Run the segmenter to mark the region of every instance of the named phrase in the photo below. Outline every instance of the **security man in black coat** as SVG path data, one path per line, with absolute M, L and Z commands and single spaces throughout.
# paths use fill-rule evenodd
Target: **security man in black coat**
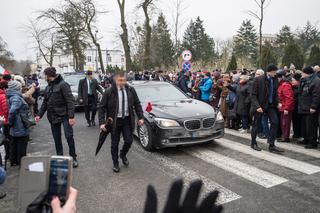
M 83 104 L 84 105 L 85 115 L 88 125 L 88 127 L 95 126 L 95 119 L 97 108 L 98 97 L 98 93 L 99 91 L 102 95 L 103 94 L 103 90 L 98 81 L 94 78 L 93 77 L 93 72 L 91 71 L 87 71 L 86 76 L 85 78 L 80 80 L 78 87 L 78 96 L 79 102 Z
M 267 66 L 267 74 L 255 78 L 252 85 L 251 98 L 251 107 L 250 111 L 254 118 L 252 127 L 251 136 L 251 148 L 257 151 L 261 151 L 261 149 L 258 145 L 256 139 L 259 126 L 261 123 L 261 119 L 263 115 L 268 116 L 270 123 L 270 128 L 268 136 L 269 150 L 271 152 L 283 152 L 283 150 L 275 146 L 275 142 L 276 136 L 279 126 L 279 119 L 277 113 L 278 109 L 278 81 L 276 77 L 276 73 L 278 69 L 275 65 L 271 64 Z
M 307 67 L 303 69 L 302 77 L 299 90 L 298 99 L 298 113 L 301 115 L 302 121 L 301 125 L 302 129 L 302 134 L 304 139 L 304 143 L 306 144 L 305 148 L 309 149 L 313 149 L 317 148 L 317 140 L 318 118 L 320 102 L 320 80 L 316 73 L 314 72 L 312 67 Z
M 126 156 L 132 144 L 133 140 L 133 132 L 135 128 L 135 121 L 136 123 L 135 112 L 138 118 L 138 125 L 144 125 L 143 114 L 143 110 L 136 92 L 135 89 L 127 84 L 126 77 L 125 73 L 121 72 L 114 75 L 114 84 L 104 93 L 99 110 L 99 119 L 100 129 L 103 131 L 107 131 L 106 120 L 111 118 L 113 122 L 108 128 L 111 128 L 111 151 L 113 163 L 113 171 L 117 173 L 120 171 L 118 159 L 119 157 L 119 148 L 120 134 L 122 134 L 124 139 L 124 144 L 120 153 L 120 157 L 124 165 L 128 167 L 129 162 Z
M 61 75 L 57 74 L 55 67 L 49 67 L 44 70 L 45 77 L 48 82 L 48 85 L 45 90 L 44 99 L 41 107 L 38 114 L 35 119 L 38 123 L 47 111 L 47 117 L 51 126 L 52 134 L 54 139 L 56 150 L 57 155 L 63 155 L 63 148 L 61 136 L 61 126 L 63 126 L 64 130 L 65 137 L 67 141 L 69 148 L 69 154 L 73 159 L 73 167 L 78 167 L 77 157 L 75 147 L 73 127 L 75 124 L 74 112 L 75 110 L 74 104 L 75 100 L 71 90 L 69 84 L 64 81 Z

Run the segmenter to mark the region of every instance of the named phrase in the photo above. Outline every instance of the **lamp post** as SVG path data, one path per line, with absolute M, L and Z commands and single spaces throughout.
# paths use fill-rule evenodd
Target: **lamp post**
M 97 50 L 98 52 L 97 47 L 95 47 L 95 56 L 96 54 L 95 59 L 96 67 L 96 71 L 98 74 L 98 54 Z M 96 30 L 95 33 L 95 39 L 97 43 L 97 36 L 98 30 Z

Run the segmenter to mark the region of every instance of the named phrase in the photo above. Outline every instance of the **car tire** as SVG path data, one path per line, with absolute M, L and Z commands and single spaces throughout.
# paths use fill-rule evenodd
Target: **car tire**
M 155 150 L 152 141 L 153 143 L 152 137 L 150 125 L 146 122 L 145 121 L 144 125 L 140 126 L 138 126 L 138 131 L 139 141 L 142 147 L 146 150 L 150 152 L 154 151 Z

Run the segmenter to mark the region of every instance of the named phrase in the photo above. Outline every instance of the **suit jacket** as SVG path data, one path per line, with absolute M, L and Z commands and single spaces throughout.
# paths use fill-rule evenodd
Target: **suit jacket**
M 261 107 L 264 111 L 265 110 L 270 107 L 277 107 L 279 102 L 278 99 L 278 82 L 277 78 L 273 79 L 273 91 L 269 91 L 269 84 L 268 79 L 266 75 L 265 75 L 254 78 L 252 85 L 251 100 L 251 108 L 250 113 L 255 113 L 257 109 Z M 269 93 L 272 92 L 273 94 L 273 100 L 271 105 L 269 105 Z
M 107 89 L 102 98 L 101 103 L 99 107 L 99 123 L 100 125 L 105 124 L 107 118 L 112 118 L 113 120 L 112 126 L 112 130 L 115 130 L 117 121 L 117 117 L 119 108 L 118 97 L 118 92 L 117 88 L 114 84 L 113 86 Z M 129 115 L 131 119 L 131 123 L 132 131 L 135 127 L 135 113 L 139 119 L 143 119 L 144 118 L 143 114 L 143 110 L 140 101 L 134 88 L 128 85 L 126 85 L 125 89 L 126 89 L 128 100 Z
M 81 98 L 83 101 L 83 103 L 86 107 L 88 104 L 88 85 L 87 78 L 85 78 L 80 80 L 78 88 L 78 97 L 79 101 Z M 92 79 L 92 92 L 95 98 L 96 103 L 98 99 L 98 93 L 96 92 L 101 92 L 99 93 L 103 94 L 103 90 L 100 86 L 97 80 L 96 79 Z

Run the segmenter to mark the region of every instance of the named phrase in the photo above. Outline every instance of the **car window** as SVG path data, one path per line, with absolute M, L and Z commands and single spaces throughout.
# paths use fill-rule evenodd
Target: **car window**
M 79 75 L 66 75 L 65 77 L 64 75 L 64 80 L 71 86 L 78 86 L 79 82 L 82 78 L 84 78 L 83 76 Z
M 187 98 L 182 92 L 173 86 L 169 84 L 167 85 L 161 85 L 143 86 L 137 87 L 135 88 L 137 92 L 139 98 L 141 102 L 145 102 L 149 100 L 152 102 L 165 101 L 173 101 L 185 99 Z

